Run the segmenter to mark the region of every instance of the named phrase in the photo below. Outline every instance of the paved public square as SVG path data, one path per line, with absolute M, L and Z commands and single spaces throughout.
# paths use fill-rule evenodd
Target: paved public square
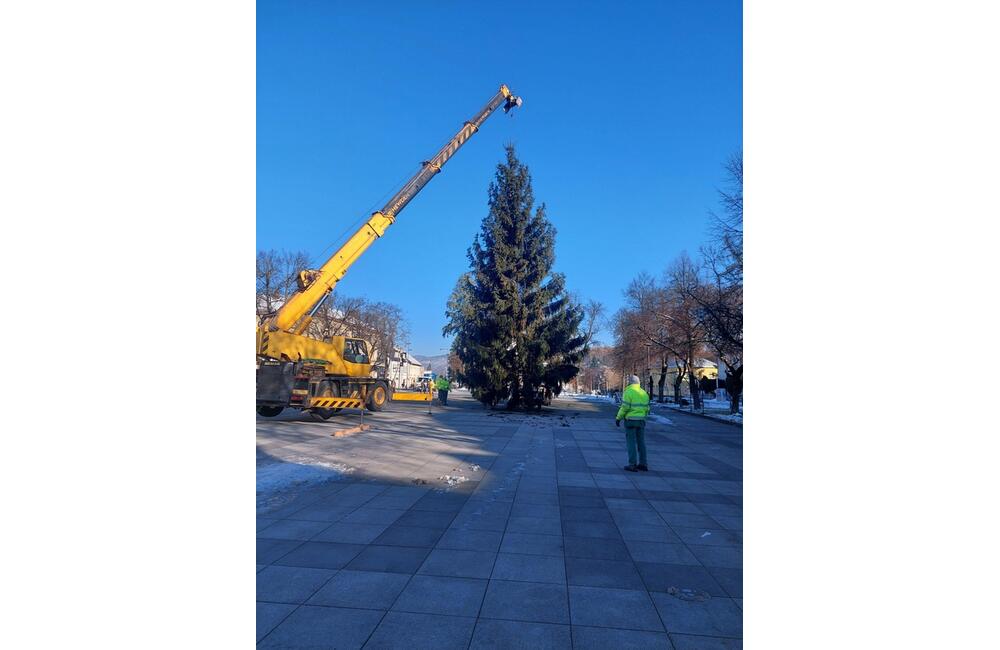
M 257 421 L 257 639 L 261 647 L 398 648 L 742 648 L 742 427 L 672 411 L 646 424 L 650 472 L 627 473 L 624 428 L 614 427 L 614 404 L 559 398 L 541 416 L 487 411 L 462 391 L 453 391 L 446 409 L 416 404 L 391 404 L 386 412 L 364 415 L 370 431 L 336 438 L 330 432 L 358 424 L 358 412 L 346 411 L 326 422 L 296 411 Z

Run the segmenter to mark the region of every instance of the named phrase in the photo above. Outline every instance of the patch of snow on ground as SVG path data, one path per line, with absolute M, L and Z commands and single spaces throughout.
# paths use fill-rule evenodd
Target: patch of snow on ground
M 580 400 L 589 401 L 613 401 L 613 398 L 610 396 L 602 395 L 578 394 L 563 393 L 561 396 L 568 397 Z
M 298 487 L 308 484 L 316 484 L 331 480 L 337 480 L 354 471 L 352 467 L 339 463 L 329 463 L 310 458 L 297 458 L 268 463 L 259 464 L 256 469 L 256 489 L 258 497 L 283 490 L 292 487 Z
M 650 412 L 648 416 L 649 419 L 655 422 L 666 425 L 674 425 L 674 422 L 669 418 Z
M 728 400 L 705 400 L 703 403 L 704 408 L 701 414 L 714 419 L 724 420 L 737 423 L 742 423 L 743 419 L 743 413 L 732 414 L 728 413 L 729 405 Z M 691 406 L 681 407 L 675 404 L 671 403 L 669 404 L 658 405 L 658 407 L 685 412 L 691 412 Z M 713 412 L 712 409 L 718 409 Z
M 439 479 L 444 481 L 450 486 L 454 486 L 459 484 L 468 480 L 469 479 L 463 476 L 457 476 L 447 475 L 445 476 L 440 476 Z

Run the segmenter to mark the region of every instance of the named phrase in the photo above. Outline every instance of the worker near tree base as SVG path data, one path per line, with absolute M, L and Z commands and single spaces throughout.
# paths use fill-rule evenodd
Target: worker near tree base
M 443 375 L 437 378 L 435 384 L 438 391 L 439 399 L 442 405 L 447 405 L 447 398 L 450 387 L 450 381 Z
M 622 396 L 622 402 L 616 416 L 616 426 L 620 426 L 623 419 L 625 423 L 628 464 L 623 468 L 627 471 L 633 472 L 640 471 L 648 471 L 647 460 L 647 451 L 644 438 L 645 420 L 649 412 L 649 395 L 642 389 L 639 377 L 632 374 L 628 379 L 629 384 L 625 389 Z

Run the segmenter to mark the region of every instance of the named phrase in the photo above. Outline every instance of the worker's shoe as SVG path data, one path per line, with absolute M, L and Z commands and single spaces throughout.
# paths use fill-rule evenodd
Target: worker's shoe
M 648 466 L 645 464 L 640 464 L 636 466 L 639 471 L 648 471 Z
M 637 472 L 638 470 L 637 466 L 632 464 L 630 464 L 623 467 L 625 471 L 633 472 Z

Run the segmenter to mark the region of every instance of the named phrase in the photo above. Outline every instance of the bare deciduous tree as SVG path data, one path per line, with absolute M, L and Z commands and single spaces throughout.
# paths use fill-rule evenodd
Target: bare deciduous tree
M 725 164 L 727 188 L 719 191 L 722 214 L 711 213 L 713 219 L 712 242 L 701 250 L 702 262 L 699 275 L 684 282 L 680 288 L 688 297 L 697 303 L 708 342 L 727 369 L 725 386 L 730 399 L 730 413 L 737 413 L 742 392 L 743 352 L 743 170 L 742 153 L 737 153 Z
M 256 310 L 258 322 L 276 312 L 288 297 L 297 290 L 297 279 L 300 271 L 309 268 L 310 262 L 308 255 L 303 252 L 278 251 L 272 250 L 258 250 L 256 258 Z
M 596 346 L 601 342 L 593 340 L 597 333 L 604 323 L 606 310 L 604 304 L 591 298 L 584 307 L 585 319 L 585 328 L 584 332 L 585 340 L 585 346 L 589 348 L 592 344 Z
M 393 348 L 405 348 L 408 343 L 409 332 L 401 309 L 393 304 L 382 302 L 371 302 L 359 297 L 338 296 L 334 295 L 317 311 L 309 328 L 309 335 L 321 340 L 326 340 L 335 336 L 345 336 L 362 338 L 370 344 L 370 359 L 379 376 L 386 376 Z

